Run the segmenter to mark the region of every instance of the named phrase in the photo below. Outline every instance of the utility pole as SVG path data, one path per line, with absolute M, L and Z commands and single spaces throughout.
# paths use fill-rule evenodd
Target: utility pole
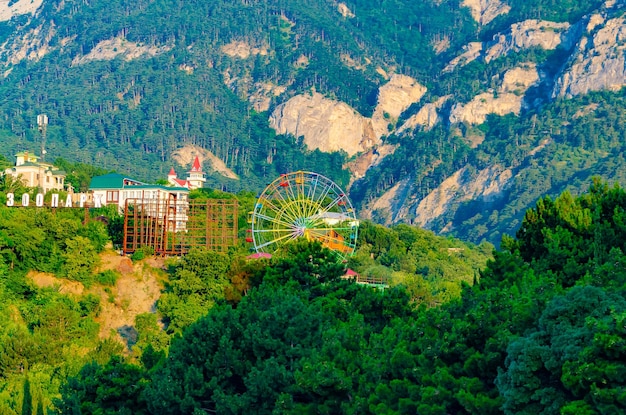
M 45 159 L 46 149 L 45 151 L 46 135 L 48 122 L 48 118 L 46 114 L 38 114 L 37 119 L 38 129 L 41 135 L 41 156 L 40 163 L 43 163 Z M 38 177 L 39 186 L 42 192 L 45 193 L 45 183 L 44 174 L 45 172 L 42 164 L 39 164 L 39 172 Z
M 46 114 L 39 114 L 37 118 L 38 129 L 41 134 L 41 161 L 42 163 L 45 159 L 46 150 L 45 149 L 48 118 Z

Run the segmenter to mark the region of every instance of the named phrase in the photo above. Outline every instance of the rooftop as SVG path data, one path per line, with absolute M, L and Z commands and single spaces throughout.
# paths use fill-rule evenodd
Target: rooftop
M 181 187 L 172 187 L 156 184 L 149 184 L 141 182 L 118 173 L 109 173 L 109 174 L 93 177 L 90 184 L 89 189 L 91 190 L 114 189 L 130 188 L 137 189 L 160 189 L 170 191 L 183 191 L 188 192 L 188 189 Z

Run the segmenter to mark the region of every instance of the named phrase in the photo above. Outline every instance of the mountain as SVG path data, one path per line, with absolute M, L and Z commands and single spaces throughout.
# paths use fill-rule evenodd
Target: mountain
M 46 143 L 49 158 L 60 157 L 130 173 L 145 181 L 163 178 L 172 166 L 185 171 L 183 155 L 201 154 L 210 173 L 209 185 L 233 191 L 261 188 L 281 173 L 301 169 L 323 173 L 347 188 L 361 216 L 386 224 L 411 223 L 469 240 L 499 242 L 503 233 L 514 234 L 526 209 L 542 195 L 556 195 L 568 188 L 577 193 L 590 183 L 590 176 L 600 175 L 609 180 L 624 179 L 624 103 L 626 29 L 623 0 L 530 0 L 517 5 L 511 0 L 347 1 L 257 0 L 227 1 L 119 0 L 13 0 L 0 6 L 0 94 L 0 136 L 5 156 L 24 148 L 40 149 L 42 139 L 34 123 L 40 112 L 49 115 Z

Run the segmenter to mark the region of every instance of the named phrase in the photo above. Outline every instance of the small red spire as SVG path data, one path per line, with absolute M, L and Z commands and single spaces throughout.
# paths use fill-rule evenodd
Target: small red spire
M 193 172 L 201 172 L 202 170 L 202 169 L 198 156 L 196 156 L 191 170 Z
M 172 167 L 168 174 L 168 176 L 173 176 L 175 177 L 177 175 L 173 167 Z

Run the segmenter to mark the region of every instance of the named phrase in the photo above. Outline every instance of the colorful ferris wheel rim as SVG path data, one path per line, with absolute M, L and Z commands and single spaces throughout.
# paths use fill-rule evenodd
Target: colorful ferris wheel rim
M 255 252 L 271 253 L 283 245 L 301 237 L 311 240 L 319 241 L 324 246 L 336 252 L 343 258 L 354 254 L 359 224 L 351 203 L 342 189 L 330 179 L 318 173 L 299 171 L 282 175 L 267 186 L 258 199 L 249 219 L 251 225 L 247 241 L 253 243 Z

